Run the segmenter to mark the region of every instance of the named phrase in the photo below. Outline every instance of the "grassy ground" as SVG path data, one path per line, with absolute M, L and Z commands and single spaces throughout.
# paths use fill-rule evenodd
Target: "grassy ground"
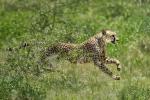
M 0 99 L 5 100 L 25 100 L 89 100 L 150 100 L 150 28 L 150 0 L 31 0 L 0 0 L 0 72 Z M 113 72 L 121 75 L 121 81 L 114 81 L 106 75 L 91 63 L 80 65 L 82 64 L 75 65 L 63 60 L 57 61 L 53 58 L 51 62 L 57 67 L 52 71 L 42 70 L 48 65 L 42 65 L 38 63 L 40 57 L 44 49 L 54 43 L 63 42 L 80 43 L 92 36 L 97 32 L 103 29 L 110 29 L 116 31 L 120 40 L 117 45 L 108 45 L 107 52 L 109 56 L 119 59 L 122 65 L 122 70 L 119 74 L 114 66 L 110 66 L 110 68 Z M 29 47 L 22 49 L 10 51 L 5 50 L 10 47 L 17 48 L 25 42 L 32 44 Z

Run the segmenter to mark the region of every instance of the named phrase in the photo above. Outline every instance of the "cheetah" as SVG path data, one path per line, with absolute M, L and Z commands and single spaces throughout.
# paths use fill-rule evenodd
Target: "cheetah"
M 44 61 L 47 57 L 52 55 L 53 54 L 59 54 L 58 58 L 65 54 L 67 55 L 66 58 L 71 62 L 78 63 L 85 63 L 89 62 L 88 58 L 92 58 L 91 59 L 95 66 L 98 66 L 101 70 L 112 78 L 116 80 L 120 80 L 120 76 L 116 75 L 115 75 L 107 68 L 106 64 L 115 64 L 117 66 L 117 70 L 120 71 L 121 69 L 119 60 L 107 57 L 106 54 L 106 46 L 108 43 L 112 43 L 115 44 L 118 39 L 115 32 L 114 32 L 110 30 L 102 30 L 102 31 L 90 38 L 86 41 L 80 44 L 66 43 L 59 43 L 50 47 L 48 47 L 46 51 L 42 57 L 41 60 Z M 79 51 L 83 51 L 78 53 L 80 54 L 78 55 L 77 55 L 75 60 L 73 61 L 68 57 L 69 55 L 73 50 Z

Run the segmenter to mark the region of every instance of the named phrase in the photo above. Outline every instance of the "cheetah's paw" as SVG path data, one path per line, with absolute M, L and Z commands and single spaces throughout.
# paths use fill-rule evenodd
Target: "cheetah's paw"
M 121 66 L 119 64 L 117 67 L 118 72 L 119 71 L 121 71 Z
M 116 75 L 114 75 L 111 77 L 115 80 L 120 80 L 120 76 Z

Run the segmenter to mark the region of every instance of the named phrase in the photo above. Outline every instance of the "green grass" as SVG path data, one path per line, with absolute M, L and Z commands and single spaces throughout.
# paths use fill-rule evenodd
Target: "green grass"
M 150 100 L 150 28 L 150 0 L 31 0 L 0 0 L 0 72 L 0 99 L 5 100 L 52 100 Z M 110 78 L 91 63 L 83 64 L 72 64 L 67 61 L 63 60 L 50 59 L 50 62 L 56 66 L 52 71 L 42 70 L 50 66 L 39 63 L 39 60 L 46 47 L 58 42 L 62 42 L 81 43 L 98 32 L 103 29 L 110 29 L 117 32 L 120 41 L 116 45 L 110 44 L 107 47 L 108 56 L 119 59 L 122 66 L 122 72 L 117 72 L 115 66 L 107 66 L 115 73 L 121 75 L 121 80 L 117 81 L 113 80 Z M 5 50 L 10 47 L 13 48 L 17 48 L 25 42 L 29 43 L 30 47 L 12 51 Z

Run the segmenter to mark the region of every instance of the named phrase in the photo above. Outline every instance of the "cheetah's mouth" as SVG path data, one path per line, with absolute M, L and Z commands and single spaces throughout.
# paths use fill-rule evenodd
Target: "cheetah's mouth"
M 114 41 L 110 41 L 114 44 L 117 42 Z
M 116 42 L 116 38 L 114 36 L 111 41 L 114 45 Z
M 111 42 L 114 44 L 118 41 L 120 40 L 116 37 L 113 37 Z

